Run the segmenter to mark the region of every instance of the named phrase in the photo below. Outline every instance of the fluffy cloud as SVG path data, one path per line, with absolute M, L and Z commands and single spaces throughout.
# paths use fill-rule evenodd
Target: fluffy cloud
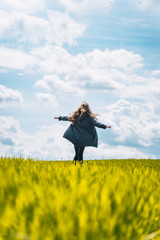
M 40 44 L 45 42 L 50 43 L 54 43 L 58 45 L 62 45 L 67 42 L 70 45 L 75 44 L 78 37 L 80 37 L 86 28 L 84 24 L 77 22 L 70 17 L 67 13 L 63 13 L 59 11 L 54 11 L 48 10 L 46 19 L 35 16 L 28 15 L 23 12 L 14 12 L 10 13 L 5 11 L 0 11 L 0 20 L 1 24 L 0 29 L 0 38 L 5 39 L 14 39 L 18 42 L 29 42 L 35 44 Z
M 58 103 L 55 96 L 51 94 L 47 93 L 37 93 L 36 96 L 38 100 L 45 104 L 52 106 L 52 107 L 56 107 L 58 104 Z
M 134 70 L 143 66 L 143 58 L 138 54 L 133 53 L 128 51 L 124 49 L 120 49 L 111 51 L 107 49 L 103 51 L 96 49 L 91 52 L 88 52 L 84 54 L 78 54 L 74 56 L 68 53 L 64 48 L 60 47 L 56 47 L 50 46 L 49 45 L 44 47 L 35 49 L 32 53 L 41 58 L 40 66 L 43 71 L 48 72 L 54 72 L 62 74 L 63 73 L 67 73 L 71 71 L 76 71 L 76 73 L 79 68 L 79 72 L 80 71 L 87 68 L 98 69 L 108 70 L 113 68 L 122 69 L 120 70 L 130 71 Z
M 133 147 L 122 146 L 120 145 L 116 146 L 108 145 L 104 143 L 101 142 L 99 145 L 98 149 L 89 147 L 90 148 L 86 148 L 84 154 L 85 159 L 131 159 L 129 158 L 142 159 L 155 158 L 155 156 L 153 154 L 152 156 L 145 153 L 144 153 L 138 149 Z
M 62 44 L 67 43 L 70 45 L 74 44 L 77 42 L 75 40 L 82 35 L 82 34 L 86 28 L 86 27 L 84 24 L 80 23 L 77 22 L 70 17 L 67 13 L 63 13 L 59 11 L 50 11 L 52 10 L 48 11 L 49 25 L 49 32 L 50 33 L 46 34 L 46 39 L 48 43 L 55 43 L 58 45 L 64 45 Z
M 65 93 L 69 93 L 85 96 L 89 90 L 101 91 L 114 94 L 118 97 L 125 98 L 140 99 L 147 100 L 149 95 L 151 100 L 158 99 L 158 95 L 160 91 L 159 71 L 158 69 L 149 73 L 150 72 L 144 73 L 144 69 L 143 58 L 138 54 L 121 49 L 111 51 L 107 49 L 103 51 L 96 49 L 91 52 L 83 54 L 78 54 L 74 56 L 70 54 L 62 47 L 45 46 L 32 51 L 33 56 L 40 59 L 39 62 L 39 67 L 41 71 L 45 73 L 44 78 L 36 82 L 36 86 L 39 86 L 49 91 L 56 91 Z
M 55 119 L 55 124 L 48 126 L 42 126 L 32 137 L 32 143 L 31 140 L 31 135 L 30 137 L 28 136 L 24 141 L 24 152 L 26 156 L 28 155 L 40 158 L 46 160 L 53 160 L 57 159 L 58 160 L 65 159 L 63 160 L 72 159 L 73 149 L 72 144 L 71 144 L 62 137 L 64 132 L 66 128 L 66 124 L 59 124 Z
M 76 14 L 97 13 L 97 11 L 98 11 L 102 12 L 106 14 L 106 12 L 111 6 L 112 3 L 113 5 L 114 0 L 102 0 L 96 1 L 98 0 L 92 0 L 92 2 L 89 0 L 59 0 L 61 4 L 63 4 L 67 10 L 67 11 L 71 12 L 75 12 Z
M 29 54 L 17 49 L 6 48 L 6 47 L 1 46 L 0 49 L 0 57 L 1 55 L 0 62 L 0 66 L 7 68 L 12 68 L 17 70 L 21 70 L 29 68 L 32 68 L 37 63 L 37 59 Z
M 103 91 L 108 91 L 113 90 L 118 92 L 123 92 L 126 84 L 138 82 L 144 82 L 145 80 L 143 77 L 137 76 L 134 72 L 143 67 L 143 60 L 141 56 L 137 54 L 122 49 L 111 51 L 107 49 L 103 51 L 97 50 L 92 51 L 85 54 L 78 54 L 74 56 L 68 53 L 64 48 L 60 47 L 45 46 L 45 47 L 36 49 L 32 54 L 41 59 L 39 64 L 41 71 L 46 73 L 50 73 L 50 75 L 45 75 L 43 79 L 37 82 L 36 85 L 43 87 L 49 90 L 54 89 L 67 93 L 71 93 L 80 94 L 84 95 L 88 89 L 95 89 Z
M 160 87 L 160 80 L 157 75 L 157 77 L 150 75 L 151 76 L 141 77 L 137 75 L 138 76 L 134 75 L 136 76 L 132 76 L 133 82 L 130 82 L 123 87 L 118 93 L 121 97 L 126 98 L 139 99 L 148 101 L 147 100 L 149 99 L 155 102 L 158 101 L 159 101 Z M 140 79 L 140 80 L 138 83 L 136 80 L 137 80 Z M 134 77 L 135 78 L 135 82 L 134 79 Z
M 19 91 L 8 88 L 2 85 L 0 85 L 0 107 L 5 107 L 9 105 L 10 105 L 14 106 L 12 105 L 16 103 L 21 103 L 23 100 L 21 93 Z
M 77 94 L 81 96 L 86 94 L 86 90 L 80 87 L 78 83 L 79 82 L 73 81 L 67 81 L 67 79 L 63 80 L 62 80 L 56 75 L 45 75 L 43 79 L 36 82 L 35 86 L 41 87 L 49 91 L 57 92 L 61 94 L 63 91 L 63 94 L 68 94 L 73 93 L 71 94 L 77 95 Z
M 153 72 L 152 70 L 152 75 L 155 76 L 160 76 L 160 70 L 154 70 Z
M 15 1 L 9 0 L 4 0 L 6 1 L 0 0 L 1 9 L 11 11 L 21 11 L 29 13 L 33 13 L 43 10 L 45 6 L 45 0 L 33 0 L 35 1 L 29 0 L 22 0 L 24 1 L 18 0 L 13 0 Z
M 0 116 L 0 141 L 1 155 L 6 149 L 6 147 L 11 146 L 15 146 L 18 142 L 19 141 L 17 137 L 21 135 L 21 132 L 19 122 L 12 117 L 10 117 Z
M 158 0 L 132 0 L 132 2 L 136 4 L 141 10 L 148 10 L 146 9 L 152 10 L 156 10 L 160 8 L 160 1 Z
M 41 70 L 42 71 L 46 73 L 52 73 L 65 74 L 72 71 L 77 71 L 77 68 L 82 66 L 83 62 L 85 64 L 83 56 L 82 57 L 81 61 L 79 61 L 80 59 L 68 53 L 63 47 L 55 46 L 56 47 L 50 45 L 39 48 L 36 49 L 31 53 L 40 59 L 39 65 Z
M 115 68 L 122 69 L 127 71 L 132 70 L 139 68 L 141 68 L 143 65 L 142 61 L 143 61 L 142 57 L 138 54 L 136 54 L 132 52 L 130 52 L 124 49 L 115 50 L 111 51 L 107 49 L 103 50 L 105 51 L 98 50 L 100 49 L 96 49 L 91 52 L 88 52 L 86 55 L 87 62 L 88 62 L 90 66 L 98 68 Z
M 62 138 L 64 132 L 66 128 L 65 124 L 59 124 L 56 119 L 55 125 L 49 126 L 43 126 L 36 132 L 31 135 L 26 133 L 21 130 L 19 122 L 15 119 L 11 117 L 0 116 L 0 149 L 1 155 L 18 156 L 23 155 L 25 158 L 30 156 L 35 158 L 37 157 L 44 160 L 52 160 L 59 159 L 57 160 L 66 159 L 72 159 L 73 152 L 73 148 L 69 142 Z
M 149 101 L 147 103 L 139 102 L 130 102 L 122 99 L 114 104 L 107 107 L 107 113 L 103 113 L 101 119 L 103 121 L 108 118 L 111 125 L 113 129 L 114 139 L 118 142 L 133 146 L 136 145 L 148 147 L 156 143 L 156 142 L 160 137 L 160 121 L 156 113 L 157 113 L 160 104 Z
M 6 39 L 7 41 L 10 39 L 15 40 L 18 42 L 28 42 L 37 44 L 37 43 L 42 41 L 45 37 L 44 32 L 45 30 L 46 32 L 49 27 L 49 25 L 47 21 L 41 18 L 34 16 L 27 15 L 26 13 L 22 12 L 14 12 L 10 13 L 5 11 L 0 11 L 0 20 L 1 24 L 0 29 L 0 38 L 2 39 Z

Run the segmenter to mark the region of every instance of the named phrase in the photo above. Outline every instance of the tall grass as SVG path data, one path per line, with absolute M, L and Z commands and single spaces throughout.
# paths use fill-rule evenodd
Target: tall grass
M 93 240 L 137 240 L 160 239 L 160 160 L 111 160 L 85 161 L 83 165 L 77 164 L 76 166 L 70 161 L 36 161 L 32 159 L 25 160 L 22 158 L 6 158 L 0 158 L 0 239 L 15 240 L 25 239 L 32 240 Z

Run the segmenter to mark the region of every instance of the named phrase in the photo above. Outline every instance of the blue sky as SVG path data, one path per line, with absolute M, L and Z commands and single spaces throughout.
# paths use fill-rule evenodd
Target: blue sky
M 99 113 L 99 121 L 112 126 L 110 130 L 97 129 L 99 137 L 99 148 L 87 147 L 84 154 L 84 159 L 143 158 L 160 158 L 159 146 L 160 142 L 160 96 L 160 14 L 160 2 L 155 0 L 74 0 L 33 0 L 8 0 L 4 1 L 0 0 L 0 95 L 0 155 L 18 156 L 31 157 L 48 160 L 61 159 L 72 159 L 74 154 L 73 146 L 62 137 L 69 123 L 53 120 L 54 116 L 69 115 L 85 100 L 89 103 L 93 112 Z

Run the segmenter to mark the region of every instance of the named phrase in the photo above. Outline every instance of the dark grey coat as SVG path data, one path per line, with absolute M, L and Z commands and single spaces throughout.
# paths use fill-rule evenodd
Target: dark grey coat
M 100 123 L 87 114 L 85 114 L 80 121 L 78 121 L 73 125 L 72 123 L 65 132 L 63 136 L 65 138 L 74 144 L 74 145 L 86 147 L 84 146 L 90 146 L 97 147 L 98 145 L 98 139 L 97 132 L 95 126 L 101 128 L 105 129 L 106 127 L 106 125 Z M 68 121 L 68 117 L 67 116 L 63 117 L 61 116 L 60 115 L 59 120 Z

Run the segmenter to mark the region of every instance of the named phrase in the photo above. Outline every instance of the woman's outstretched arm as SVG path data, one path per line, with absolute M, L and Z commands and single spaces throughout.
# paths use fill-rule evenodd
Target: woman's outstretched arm
M 68 116 L 61 116 L 59 117 L 54 117 L 54 119 L 58 119 L 59 121 L 63 120 L 61 121 L 68 121 Z
M 97 127 L 105 129 L 107 128 L 111 128 L 112 127 L 101 123 L 100 123 L 91 117 L 90 118 L 91 124 Z

